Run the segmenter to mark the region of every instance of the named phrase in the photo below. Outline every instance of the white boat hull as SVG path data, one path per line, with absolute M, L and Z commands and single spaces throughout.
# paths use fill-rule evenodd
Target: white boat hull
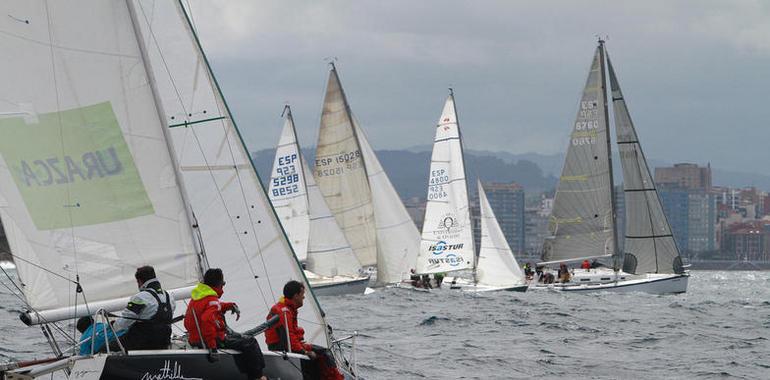
M 313 290 L 313 293 L 317 296 L 333 296 L 349 294 L 363 294 L 368 286 L 369 282 L 369 277 L 336 277 L 331 279 L 327 278 L 309 279 L 309 283 Z
M 464 292 L 474 292 L 476 293 L 481 292 L 504 291 L 524 292 L 528 289 L 528 285 L 524 284 L 513 284 L 500 286 L 496 285 L 488 285 L 479 283 L 475 285 L 472 281 L 462 278 L 456 278 L 451 282 L 449 284 L 451 289 L 456 290 L 460 290 Z
M 641 292 L 653 294 L 673 294 L 686 293 L 689 279 L 689 274 L 649 274 L 643 277 L 635 277 L 628 279 L 615 282 L 596 284 L 580 284 L 570 285 L 566 284 L 563 286 L 553 288 L 568 292 L 598 292 L 603 291 L 620 293 L 623 292 Z

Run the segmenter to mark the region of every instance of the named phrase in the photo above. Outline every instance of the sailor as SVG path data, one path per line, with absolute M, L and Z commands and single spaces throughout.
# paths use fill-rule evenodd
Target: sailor
M 121 343 L 126 350 L 166 349 L 170 345 L 171 325 L 175 303 L 173 296 L 163 290 L 152 266 L 144 266 L 136 269 L 135 278 L 140 291 L 131 298 L 126 307 L 121 313 L 121 317 L 116 320 L 113 327 L 115 331 L 119 332 Z M 119 349 L 115 345 L 110 346 Z
M 589 271 L 591 267 L 591 262 L 590 264 L 589 260 L 586 259 L 582 262 L 581 267 L 581 268 L 587 270 L 585 271 Z
M 305 289 L 303 284 L 297 281 L 291 280 L 284 285 L 283 294 L 278 303 L 272 306 L 267 318 L 269 320 L 279 314 L 279 322 L 272 328 L 265 331 L 266 342 L 271 351 L 289 351 L 307 355 L 312 361 L 310 365 L 303 364 L 303 374 L 305 379 L 323 379 L 342 380 L 343 376 L 338 370 L 331 354 L 323 347 L 312 345 L 304 341 L 304 329 L 298 326 L 298 309 L 304 305 Z M 289 341 L 287 345 L 287 334 Z
M 104 338 L 106 329 L 108 339 L 106 340 L 112 343 L 115 339 L 115 336 L 121 336 L 125 331 L 114 332 L 112 328 L 102 323 L 94 323 L 93 317 L 88 316 L 78 319 L 76 325 L 77 330 L 81 333 L 79 355 L 85 356 L 100 352 L 106 351 L 105 347 L 106 343 Z
M 192 346 L 210 349 L 209 360 L 214 361 L 218 360 L 217 348 L 225 348 L 239 350 L 245 359 L 244 363 L 249 379 L 259 379 L 268 380 L 262 374 L 265 364 L 259 345 L 253 337 L 239 334 L 227 329 L 224 313 L 228 311 L 236 315 L 236 320 L 240 319 L 240 311 L 235 303 L 219 301 L 226 283 L 221 268 L 211 268 L 205 272 L 203 282 L 198 284 L 192 291 L 191 300 L 185 313 L 184 324 L 188 334 L 188 341 Z

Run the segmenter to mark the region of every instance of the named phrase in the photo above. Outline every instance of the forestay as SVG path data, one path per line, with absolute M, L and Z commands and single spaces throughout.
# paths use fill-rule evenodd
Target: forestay
M 525 283 L 525 275 L 516 260 L 499 225 L 480 181 L 478 181 L 478 190 L 480 205 L 481 229 L 481 237 L 479 253 L 476 271 L 476 278 L 478 283 L 483 285 L 500 286 L 516 285 Z
M 244 312 L 239 321 L 231 321 L 230 327 L 241 331 L 263 322 L 271 305 L 279 299 L 284 284 L 291 279 L 302 281 L 310 293 L 307 282 L 262 187 L 240 136 L 181 5 L 175 2 L 140 2 L 137 7 L 140 30 L 151 61 L 166 117 L 164 121 L 172 137 L 174 151 L 205 248 L 209 266 L 222 268 L 227 281 L 224 298 L 238 303 Z M 327 329 L 319 306 L 311 296 L 300 311 L 300 318 L 309 342 L 328 346 Z
M 461 138 L 453 95 L 451 93 L 446 101 L 436 129 L 430 168 L 426 208 L 420 246 L 416 266 L 416 272 L 421 274 L 454 271 L 471 267 L 475 256 L 469 209 L 468 196 Z
M 630 273 L 684 273 L 679 253 L 669 224 L 664 213 L 652 176 L 650 172 L 612 64 L 608 57 L 609 70 L 618 147 L 623 171 L 626 215 L 626 236 L 624 254 L 626 258 L 623 270 Z
M 372 194 L 377 237 L 377 285 L 381 286 L 390 283 L 397 283 L 408 277 L 410 269 L 414 268 L 420 243 L 420 235 L 411 217 L 406 210 L 399 196 L 375 154 L 363 130 L 353 117 L 353 122 L 366 169 Z
M 373 205 L 366 169 L 353 125 L 350 110 L 335 67 L 332 65 L 329 76 L 323 108 L 315 160 L 314 176 L 317 183 L 338 223 L 355 253 L 361 265 L 368 266 L 375 265 L 377 257 L 377 246 Z
M 72 318 L 89 312 L 83 305 L 84 298 L 93 303 L 123 298 L 136 292 L 135 268 L 151 263 L 167 289 L 180 288 L 195 284 L 199 275 L 196 251 L 192 232 L 163 131 L 165 120 L 160 120 L 127 3 L 123 1 L 102 1 L 56 2 L 19 0 L 4 2 L 4 14 L 0 21 L 0 48 L 4 53 L 0 83 L 0 217 L 3 221 L 27 302 L 37 311 L 67 310 L 56 318 Z M 76 295 L 74 281 L 79 281 L 84 293 Z
M 557 186 L 552 214 L 549 223 L 549 229 L 552 236 L 545 241 L 542 259 L 547 262 L 552 261 L 572 260 L 614 254 L 614 224 L 613 217 L 611 169 L 609 154 L 608 131 L 603 66 L 602 44 L 595 52 L 572 131 L 563 169 Z
M 310 229 L 310 221 L 308 213 L 308 203 L 304 167 L 296 136 L 296 132 L 290 108 L 286 105 L 285 112 L 285 120 L 278 146 L 276 152 L 268 190 L 268 194 L 278 217 L 290 241 L 298 260 L 303 261 L 307 260 L 308 240 Z

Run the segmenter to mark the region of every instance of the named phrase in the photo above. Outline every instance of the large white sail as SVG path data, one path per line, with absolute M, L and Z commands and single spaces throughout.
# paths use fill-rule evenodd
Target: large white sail
M 475 255 L 462 146 L 461 137 L 453 95 L 451 93 L 446 101 L 436 129 L 430 169 L 425 216 L 422 230 L 421 243 L 416 264 L 416 272 L 421 274 L 453 271 L 470 268 L 473 264 Z
M 179 2 L 141 2 L 137 4 L 138 22 L 151 63 L 166 117 L 164 121 L 172 138 L 175 155 L 205 249 L 209 267 L 221 267 L 226 278 L 225 298 L 238 303 L 244 312 L 239 321 L 231 321 L 231 327 L 238 330 L 252 327 L 264 321 L 271 305 L 280 298 L 283 286 L 290 279 L 302 281 L 310 289 L 255 171 L 248 153 L 206 60 L 197 43 L 197 39 Z M 319 305 L 309 296 L 299 316 L 309 342 L 328 346 L 327 329 Z
M 308 240 L 310 229 L 310 218 L 308 214 L 308 207 L 307 192 L 305 184 L 305 174 L 303 170 L 303 163 L 297 141 L 295 128 L 290 108 L 286 106 L 285 111 L 285 121 L 276 151 L 272 172 L 268 188 L 268 195 L 283 227 L 290 241 L 297 258 L 301 261 L 307 260 Z
M 595 52 L 571 135 L 562 173 L 557 186 L 552 214 L 549 223 L 551 235 L 544 244 L 542 260 L 546 262 L 553 261 L 574 260 L 600 256 L 613 255 L 615 247 L 615 239 L 611 169 L 609 151 L 609 137 L 606 102 L 602 43 Z
M 329 209 L 324 198 L 309 169 L 303 165 L 307 180 L 308 202 L 310 206 L 310 233 L 308 251 L 308 270 L 317 274 L 330 277 L 338 275 L 355 276 L 360 275 L 361 266 L 343 232 L 337 223 L 336 219 Z
M 368 175 L 374 208 L 377 236 L 377 285 L 383 285 L 391 283 L 398 283 L 409 276 L 409 272 L 415 265 L 420 243 L 420 234 L 411 218 L 368 141 L 363 130 L 354 119 L 354 126 Z
M 679 253 L 669 224 L 664 213 L 652 176 L 650 172 L 613 67 L 608 57 L 608 64 L 618 147 L 623 171 L 626 221 L 626 234 L 623 271 L 630 273 L 683 273 L 684 271 Z
M 516 260 L 499 225 L 480 181 L 478 181 L 478 190 L 480 205 L 481 229 L 481 238 L 476 270 L 476 279 L 478 283 L 483 285 L 498 286 L 521 285 L 525 284 L 525 275 Z
M 143 265 L 152 264 L 164 286 L 169 289 L 195 285 L 199 272 L 193 235 L 163 131 L 166 121 L 160 119 L 127 3 L 118 1 L 81 1 L 75 6 L 70 2 L 19 0 L 4 2 L 0 28 L 0 50 L 5 51 L 0 79 L 0 217 L 4 222 L 27 302 L 37 311 L 52 311 L 70 307 L 72 313 L 59 314 L 59 318 L 73 318 L 76 306 L 82 314 L 84 297 L 90 304 L 125 297 L 136 292 L 135 269 Z M 84 31 L 84 8 L 88 13 L 88 30 Z M 76 293 L 76 280 L 82 286 L 82 295 Z
M 377 264 L 377 244 L 374 212 L 369 182 L 348 104 L 335 67 L 332 65 L 329 76 L 323 108 L 315 160 L 314 175 L 317 183 L 338 223 L 358 258 L 361 265 L 368 266 Z

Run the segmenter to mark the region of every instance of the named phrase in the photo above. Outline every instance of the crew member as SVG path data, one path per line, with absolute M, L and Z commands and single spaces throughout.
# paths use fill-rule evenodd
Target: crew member
M 589 260 L 585 259 L 582 263 L 581 268 L 587 270 L 585 271 L 589 271 L 591 267 L 591 262 L 590 264 Z
M 239 334 L 232 331 L 228 332 L 224 314 L 228 311 L 236 315 L 235 320 L 241 319 L 241 312 L 235 302 L 223 302 L 218 299 L 224 294 L 225 278 L 220 268 L 210 268 L 203 276 L 203 282 L 198 284 L 192 292 L 192 296 L 184 316 L 184 324 L 190 345 L 196 347 L 207 348 L 211 352 L 209 356 L 210 360 L 218 360 L 217 348 L 228 348 L 240 351 L 244 358 L 245 370 L 250 379 L 257 379 L 268 380 L 261 374 L 265 366 L 265 361 L 254 337 Z
M 268 320 L 279 314 L 279 322 L 272 328 L 265 331 L 266 342 L 270 350 L 275 351 L 289 351 L 305 354 L 312 360 L 311 365 L 306 365 L 303 361 L 303 374 L 305 378 L 318 379 L 342 380 L 343 376 L 338 370 L 331 354 L 325 348 L 304 342 L 304 329 L 298 326 L 298 309 L 304 305 L 305 288 L 302 283 L 293 280 L 286 283 L 283 289 L 283 297 L 271 309 L 267 317 Z M 287 329 L 289 342 L 287 343 Z
M 131 298 L 126 307 L 121 313 L 121 317 L 116 320 L 113 327 L 115 331 L 119 333 L 121 343 L 126 350 L 139 350 L 166 349 L 170 345 L 171 325 L 175 303 L 173 296 L 163 290 L 152 266 L 144 266 L 137 269 L 135 275 L 139 292 Z M 114 344 L 111 348 L 119 349 Z

